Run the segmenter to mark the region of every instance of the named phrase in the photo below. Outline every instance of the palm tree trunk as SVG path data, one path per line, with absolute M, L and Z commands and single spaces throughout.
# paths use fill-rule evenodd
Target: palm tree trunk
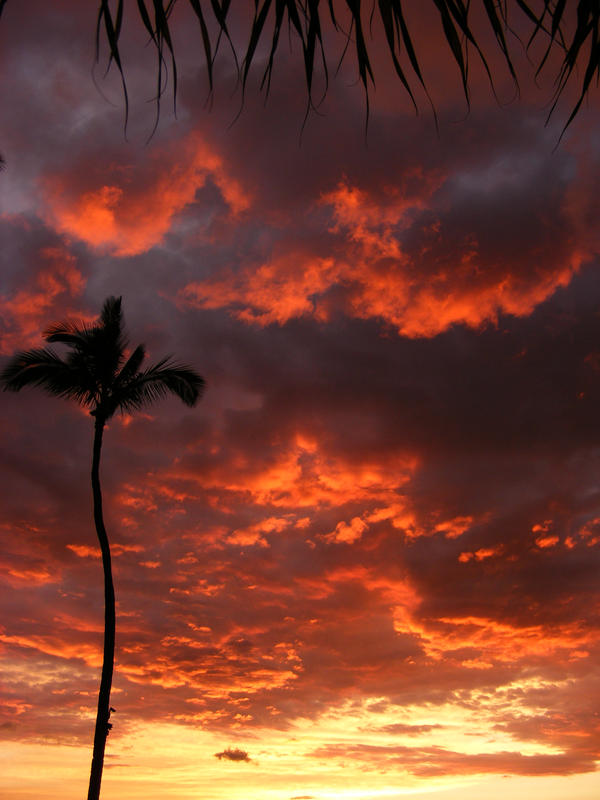
M 109 543 L 104 523 L 102 509 L 102 498 L 99 475 L 99 469 L 103 431 L 105 422 L 103 418 L 96 416 L 91 478 L 92 482 L 94 521 L 102 555 L 104 576 L 105 615 L 103 664 L 98 702 L 90 780 L 87 800 L 99 800 L 106 741 L 110 727 L 110 698 L 114 661 L 115 639 L 115 599 L 112 575 Z

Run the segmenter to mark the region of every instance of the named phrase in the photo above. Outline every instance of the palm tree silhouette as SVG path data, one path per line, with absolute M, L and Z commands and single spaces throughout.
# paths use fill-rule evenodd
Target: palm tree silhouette
M 0 375 L 0 382 L 5 390 L 18 391 L 27 386 L 39 386 L 52 395 L 73 399 L 89 411 L 95 420 L 91 477 L 93 496 L 93 515 L 103 561 L 105 605 L 104 652 L 96 721 L 88 800 L 99 800 L 106 740 L 110 727 L 110 696 L 114 663 L 116 611 L 109 542 L 103 519 L 102 500 L 99 472 L 103 433 L 106 422 L 118 411 L 132 413 L 169 394 L 177 395 L 187 406 L 195 406 L 204 388 L 204 379 L 189 367 L 167 358 L 140 372 L 145 355 L 145 347 L 139 344 L 127 358 L 128 341 L 124 329 L 120 297 L 109 297 L 104 303 L 99 320 L 93 326 L 69 320 L 52 324 L 42 333 L 47 342 L 65 344 L 70 350 L 63 358 L 50 348 L 33 349 L 16 354 Z

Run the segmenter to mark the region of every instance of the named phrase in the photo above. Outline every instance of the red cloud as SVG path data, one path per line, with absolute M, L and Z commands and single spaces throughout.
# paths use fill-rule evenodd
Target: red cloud
M 2 318 L 2 327 L 0 331 L 0 353 L 5 355 L 12 354 L 15 350 L 40 345 L 40 331 L 47 325 L 49 316 L 53 314 L 59 303 L 64 315 L 73 299 L 81 296 L 86 284 L 86 279 L 77 265 L 77 260 L 65 246 L 41 247 L 35 254 L 35 277 L 31 279 L 11 295 L 0 295 L 0 310 Z
M 235 215 L 248 207 L 248 195 L 236 180 L 230 176 L 220 156 L 206 145 L 198 134 L 190 134 L 175 150 L 157 149 L 136 168 L 107 164 L 101 171 L 96 164 L 79 164 L 75 173 L 57 173 L 45 176 L 42 182 L 46 203 L 46 219 L 59 231 L 83 240 L 92 248 L 120 257 L 130 256 L 142 253 L 161 243 L 164 236 L 173 226 L 175 216 L 194 200 L 196 193 L 209 179 L 215 183 L 230 212 Z
M 329 251 L 317 253 L 280 243 L 268 261 L 231 270 L 200 282 L 192 281 L 179 292 L 181 305 L 210 309 L 227 308 L 245 322 L 261 325 L 282 324 L 295 317 L 310 316 L 320 321 L 327 321 L 335 307 L 356 318 L 377 318 L 409 338 L 432 337 L 459 323 L 475 328 L 497 321 L 500 314 L 526 316 L 561 287 L 566 286 L 579 269 L 585 254 L 565 241 L 559 254 L 548 247 L 541 253 L 522 252 L 519 263 L 504 255 L 490 252 L 485 231 L 465 230 L 461 241 L 453 232 L 451 241 L 446 241 L 442 208 L 437 218 L 424 208 L 443 182 L 439 175 L 422 182 L 421 196 L 405 198 L 397 188 L 376 196 L 346 182 L 321 197 L 320 205 L 331 212 Z M 506 232 L 507 239 L 521 234 Z M 544 227 L 543 217 L 536 223 Z

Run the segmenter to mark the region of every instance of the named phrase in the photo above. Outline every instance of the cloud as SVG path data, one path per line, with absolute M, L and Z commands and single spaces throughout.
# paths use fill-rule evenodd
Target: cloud
M 537 191 L 540 180 L 552 184 L 553 180 L 532 170 L 512 176 L 479 174 L 419 176 L 420 196 L 406 197 L 396 185 L 377 193 L 345 181 L 320 197 L 321 220 L 327 220 L 329 238 L 320 237 L 313 250 L 307 242 L 295 246 L 279 241 L 267 261 L 243 265 L 199 282 L 190 282 L 178 293 L 181 305 L 207 309 L 225 308 L 250 325 L 284 324 L 292 318 L 309 316 L 326 323 L 337 311 L 362 319 L 374 318 L 409 338 L 432 337 L 460 323 L 477 329 L 486 324 L 497 324 L 501 315 L 527 316 L 560 288 L 568 285 L 588 254 L 573 243 L 573 223 L 561 205 L 566 205 L 564 186 L 555 181 L 542 196 Z M 537 242 L 535 253 L 528 251 L 530 240 Z M 308 217 L 303 224 L 310 230 Z
M 40 345 L 40 331 L 46 326 L 49 316 L 59 308 L 64 317 L 64 309 L 79 301 L 86 285 L 86 279 L 79 266 L 76 258 L 63 243 L 56 242 L 53 246 L 49 244 L 30 247 L 24 267 L 25 274 L 29 268 L 31 272 L 13 291 L 0 294 L 0 308 L 2 312 L 2 322 L 0 326 L 0 353 L 4 355 L 12 354 L 15 350 Z M 25 231 L 19 232 L 17 236 L 25 238 Z
M 244 761 L 245 762 L 250 762 L 251 760 L 247 752 L 238 748 L 227 748 L 219 753 L 215 753 L 215 757 L 219 759 L 219 760 L 223 759 L 236 762 Z
M 387 733 L 414 736 L 418 736 L 429 733 L 433 730 L 443 727 L 435 724 L 431 725 L 415 725 L 400 723 L 392 723 L 392 724 L 381 727 L 381 731 Z
M 512 774 L 525 775 L 565 775 L 593 771 L 595 767 L 593 762 L 587 754 L 544 753 L 527 755 L 517 752 L 503 751 L 499 752 L 467 754 L 436 747 L 411 748 L 407 747 L 380 747 L 369 745 L 353 747 L 331 745 L 317 749 L 312 755 L 317 758 L 329 758 L 358 759 L 368 765 L 367 769 L 393 770 L 397 765 L 411 774 L 423 777 L 475 774 L 505 774 L 509 770 Z
M 120 258 L 141 254 L 162 243 L 164 238 L 176 225 L 176 216 L 194 201 L 199 191 L 211 180 L 228 212 L 235 216 L 246 209 L 249 203 L 248 195 L 238 182 L 229 175 L 221 157 L 207 145 L 198 134 L 191 134 L 174 149 L 154 147 L 150 157 L 135 165 L 115 162 L 106 164 L 106 154 L 101 168 L 90 152 L 81 156 L 70 172 L 47 173 L 42 180 L 46 219 L 57 231 L 81 239 L 94 249 Z

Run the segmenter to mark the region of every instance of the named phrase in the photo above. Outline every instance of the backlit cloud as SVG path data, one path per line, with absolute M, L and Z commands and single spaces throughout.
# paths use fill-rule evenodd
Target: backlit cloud
M 81 239 L 94 249 L 120 257 L 140 254 L 160 244 L 174 225 L 176 215 L 193 202 L 197 192 L 210 180 L 216 185 L 229 212 L 236 215 L 248 207 L 248 195 L 238 182 L 229 175 L 220 156 L 209 148 L 198 135 L 191 134 L 172 152 L 158 148 L 153 149 L 149 160 L 145 159 L 138 165 L 79 163 L 71 174 L 58 173 L 44 176 L 42 188 L 46 206 L 45 217 L 58 231 Z
M 31 256 L 35 261 L 35 274 L 11 295 L 0 295 L 0 306 L 2 313 L 2 321 L 0 329 L 0 351 L 5 355 L 11 354 L 18 348 L 25 348 L 38 345 L 40 338 L 40 332 L 49 316 L 57 307 L 68 308 L 79 298 L 85 287 L 86 279 L 78 267 L 76 258 L 64 247 L 42 247 Z
M 437 175 L 419 180 L 421 195 L 404 197 L 401 188 L 393 187 L 375 197 L 365 190 L 344 182 L 320 197 L 318 203 L 330 212 L 327 256 L 296 248 L 284 253 L 280 244 L 268 262 L 250 265 L 183 287 L 179 296 L 182 303 L 198 308 L 227 308 L 240 319 L 256 325 L 281 324 L 296 317 L 310 316 L 321 322 L 328 321 L 335 309 L 359 318 L 375 318 L 408 337 L 432 337 L 459 323 L 477 328 L 485 324 L 497 324 L 500 315 L 526 316 L 561 287 L 566 287 L 586 256 L 570 241 L 569 220 L 559 207 L 530 207 L 526 220 L 519 216 L 523 209 L 494 206 L 498 202 L 510 203 L 510 195 L 533 190 L 528 184 L 514 186 L 512 179 L 489 186 L 485 179 L 472 184 Z M 546 243 L 530 253 L 523 234 L 527 228 L 541 232 L 538 241 L 548 238 Z M 485 218 L 475 204 L 486 204 L 490 215 L 502 215 L 502 223 Z M 462 206 L 463 217 L 457 225 L 457 211 L 449 202 Z M 552 217 L 564 228 L 558 234 Z M 539 178 L 533 173 L 524 178 L 533 182 Z M 515 246 L 505 244 L 514 237 Z M 499 198 L 490 193 L 497 188 Z

